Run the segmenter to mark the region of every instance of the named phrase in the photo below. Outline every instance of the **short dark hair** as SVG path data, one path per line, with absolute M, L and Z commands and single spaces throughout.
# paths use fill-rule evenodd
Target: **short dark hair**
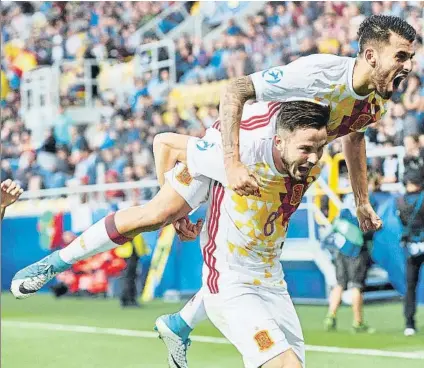
M 330 116 L 330 108 L 329 106 L 307 101 L 288 101 L 281 104 L 280 110 L 277 116 L 277 130 L 282 129 L 292 132 L 297 129 L 306 129 L 311 128 L 316 129 L 320 129 L 327 126 Z
M 359 49 L 359 53 L 362 54 L 365 48 L 365 45 L 371 42 L 389 43 L 391 32 L 393 32 L 410 42 L 414 41 L 416 37 L 416 32 L 414 28 L 404 20 L 396 16 L 378 15 L 374 15 L 365 19 L 361 24 L 358 31 Z

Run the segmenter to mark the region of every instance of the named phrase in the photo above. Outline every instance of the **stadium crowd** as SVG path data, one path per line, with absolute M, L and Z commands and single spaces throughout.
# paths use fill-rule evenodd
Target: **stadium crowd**
M 123 101 L 113 90 L 95 92 L 96 106 L 101 106 L 106 112 L 99 123 L 87 127 L 75 125 L 65 108 L 79 103 L 81 91 L 70 82 L 61 92 L 61 108 L 51 130 L 47 132 L 42 147 L 35 147 L 20 115 L 19 83 L 24 71 L 37 65 L 48 65 L 66 60 L 93 59 L 99 60 L 112 59 L 122 62 L 132 59 L 137 47 L 131 35 L 173 2 L 58 2 L 22 3 L 6 2 L 2 8 L 3 21 L 1 35 L 6 57 L 2 59 L 2 92 L 1 141 L 2 145 L 1 180 L 12 178 L 20 183 L 25 190 L 31 189 L 60 187 L 73 178 L 85 183 L 96 184 L 97 164 L 102 162 L 106 170 L 106 182 L 129 181 L 154 176 L 152 145 L 154 135 L 160 132 L 169 131 L 200 136 L 218 117 L 217 105 L 198 106 L 192 105 L 179 109 L 168 103 L 168 95 L 172 88 L 169 71 L 163 68 L 157 77 L 147 72 L 134 80 L 134 88 Z M 239 25 L 231 19 L 221 38 L 207 44 L 192 35 L 184 35 L 175 41 L 177 83 L 190 85 L 237 77 L 270 67 L 289 63 L 299 57 L 315 53 L 331 53 L 354 57 L 358 51 L 357 29 L 362 20 L 371 14 L 387 14 L 401 16 L 416 28 L 418 36 L 423 34 L 424 4 L 416 1 L 388 2 L 337 2 L 271 2 L 266 4 L 262 12 L 248 18 L 246 25 Z M 420 145 L 424 147 L 424 57 L 423 40 L 419 37 L 413 72 L 390 101 L 388 112 L 381 123 L 367 130 L 368 144 L 377 147 L 388 147 L 402 145 L 411 151 Z M 397 182 L 397 157 L 369 161 L 374 170 L 383 173 L 385 183 Z M 162 26 L 166 33 L 183 19 L 172 14 Z M 334 141 L 328 151 L 332 155 L 341 151 L 340 141 Z M 142 39 L 144 43 L 155 41 L 156 35 L 149 35 Z M 71 73 L 71 81 L 79 71 L 65 69 L 64 74 Z M 195 8 L 192 2 L 187 2 L 187 9 Z M 111 196 L 121 196 L 121 192 L 113 192 Z

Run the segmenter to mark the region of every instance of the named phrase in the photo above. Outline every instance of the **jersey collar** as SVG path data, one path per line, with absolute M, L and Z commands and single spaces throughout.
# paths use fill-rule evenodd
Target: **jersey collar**
M 367 98 L 371 95 L 372 91 L 370 94 L 363 96 L 358 95 L 354 90 L 353 85 L 353 73 L 356 60 L 356 58 L 351 58 L 350 56 L 349 60 L 348 71 L 348 87 L 351 94 L 355 99 L 359 100 L 363 100 Z

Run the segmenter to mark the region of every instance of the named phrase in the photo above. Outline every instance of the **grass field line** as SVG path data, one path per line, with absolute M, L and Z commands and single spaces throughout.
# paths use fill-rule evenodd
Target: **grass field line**
M 16 321 L 2 320 L 2 326 L 7 327 L 59 331 L 108 335 L 132 337 L 147 338 L 157 338 L 157 333 L 152 331 L 142 331 L 122 329 L 112 328 L 104 328 L 80 325 L 71 325 L 47 323 Z M 420 360 L 424 360 L 424 352 L 406 352 L 392 351 L 373 349 L 345 348 L 328 346 L 306 345 L 306 351 L 333 353 L 337 353 L 354 355 L 373 356 L 401 358 Z M 222 337 L 200 336 L 194 335 L 190 337 L 192 341 L 197 342 L 217 344 L 230 344 L 228 340 Z

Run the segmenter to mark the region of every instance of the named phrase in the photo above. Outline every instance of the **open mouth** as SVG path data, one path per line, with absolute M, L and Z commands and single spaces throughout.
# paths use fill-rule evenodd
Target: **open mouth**
M 310 169 L 309 167 L 301 167 L 301 165 L 298 169 L 299 171 L 303 176 L 309 173 Z
M 394 90 L 397 90 L 399 87 L 402 81 L 407 78 L 407 74 L 405 73 L 401 73 L 397 75 L 396 75 L 394 79 L 393 80 L 393 86 Z

